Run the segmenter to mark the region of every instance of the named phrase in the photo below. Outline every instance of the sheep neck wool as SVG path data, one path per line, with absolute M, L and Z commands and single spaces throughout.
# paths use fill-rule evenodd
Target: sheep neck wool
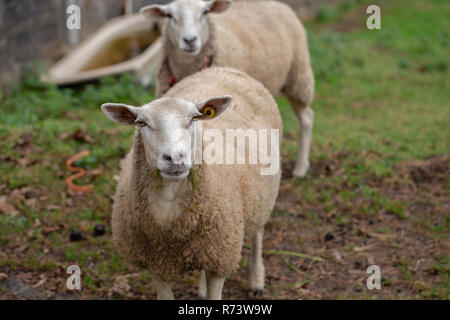
M 207 69 L 207 68 L 211 67 L 212 64 L 214 59 L 214 55 L 211 55 L 207 57 L 205 63 L 201 69 L 202 71 Z M 174 77 L 174 76 L 171 70 L 169 64 L 168 67 L 170 73 L 170 77 L 169 86 L 172 87 L 179 81 Z
M 168 221 L 166 226 L 159 224 L 155 220 L 154 213 L 148 211 L 148 207 L 139 209 L 148 212 L 146 224 L 151 224 L 151 233 L 153 236 L 158 235 L 168 239 L 176 239 L 183 241 L 191 238 L 196 235 L 201 227 L 201 213 L 198 205 L 197 192 L 197 187 L 199 176 L 201 172 L 201 166 L 198 165 L 193 167 L 186 181 L 181 182 L 178 191 L 179 195 L 174 203 L 180 204 L 180 215 L 174 217 Z M 142 203 L 142 197 L 148 198 L 144 203 L 152 203 L 156 198 L 160 198 L 164 190 L 164 185 L 163 180 L 157 169 L 150 168 L 145 157 L 145 153 L 141 135 L 137 130 L 135 137 L 133 156 L 134 168 L 144 168 L 145 172 L 138 170 L 133 171 L 133 181 L 135 181 L 135 195 L 140 195 L 139 199 L 135 199 L 135 203 Z M 176 228 L 176 232 L 171 231 Z

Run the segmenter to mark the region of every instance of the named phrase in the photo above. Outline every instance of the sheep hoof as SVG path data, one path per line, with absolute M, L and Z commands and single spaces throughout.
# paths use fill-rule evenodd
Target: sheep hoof
M 202 300 L 207 300 L 207 297 L 204 295 L 199 295 L 199 299 Z
M 263 294 L 263 290 L 259 289 L 253 289 L 252 292 L 252 294 L 254 298 L 258 298 Z
M 309 163 L 308 165 L 300 167 L 301 168 L 295 168 L 292 173 L 294 177 L 303 178 L 305 177 L 308 171 L 310 166 L 309 167 Z
M 306 174 L 300 174 L 302 175 L 298 174 L 294 174 L 293 172 L 293 175 L 295 178 L 302 179 L 306 177 Z

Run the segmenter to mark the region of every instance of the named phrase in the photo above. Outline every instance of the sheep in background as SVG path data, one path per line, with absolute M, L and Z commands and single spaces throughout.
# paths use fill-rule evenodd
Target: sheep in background
M 227 128 L 282 130 L 281 118 L 275 101 L 264 86 L 242 72 L 226 68 L 212 68 L 184 79 L 168 92 L 165 97 L 140 107 L 136 107 L 110 103 L 102 105 L 102 110 L 108 118 L 121 124 L 137 126 L 131 150 L 121 164 L 121 171 L 114 202 L 112 220 L 113 240 L 118 251 L 125 260 L 147 269 L 152 276 L 158 299 L 175 299 L 169 282 L 180 278 L 186 272 L 192 270 L 202 270 L 199 293 L 202 298 L 221 299 L 224 279 L 238 268 L 244 239 L 252 243 L 249 286 L 257 297 L 264 289 L 264 267 L 262 259 L 262 247 L 263 229 L 273 209 L 278 192 L 280 179 L 279 137 L 270 141 L 270 150 L 275 150 L 276 171 L 271 175 L 261 175 L 262 165 L 248 164 L 223 165 L 219 164 L 192 164 L 193 154 L 192 145 L 199 137 L 195 134 L 201 124 L 203 132 L 209 129 L 219 130 L 225 137 Z M 234 140 L 229 142 L 234 149 L 237 145 Z M 232 94 L 232 98 L 223 94 Z
M 236 2 L 232 5 L 231 0 L 178 0 L 166 5 L 151 5 L 140 9 L 145 16 L 153 18 L 167 18 L 163 27 L 164 43 L 164 59 L 157 78 L 157 97 L 161 96 L 174 84 L 185 77 L 211 65 L 235 68 L 245 72 L 265 85 L 274 96 L 281 91 L 287 96 L 301 125 L 302 131 L 300 148 L 293 174 L 298 177 L 304 177 L 309 169 L 309 156 L 314 118 L 314 113 L 311 107 L 314 94 L 314 76 L 311 66 L 305 29 L 296 15 L 289 6 L 275 1 Z M 213 16 L 209 13 L 223 13 Z

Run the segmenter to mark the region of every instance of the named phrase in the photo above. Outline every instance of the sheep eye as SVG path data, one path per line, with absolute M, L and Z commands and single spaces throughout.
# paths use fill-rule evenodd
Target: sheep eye
M 135 122 L 137 126 L 142 127 L 143 127 L 147 126 L 146 122 L 144 120 L 138 119 L 139 120 L 135 120 L 137 121 Z
M 170 19 L 175 23 L 177 23 L 177 19 L 170 13 L 169 13 L 165 16 L 168 16 L 166 17 Z

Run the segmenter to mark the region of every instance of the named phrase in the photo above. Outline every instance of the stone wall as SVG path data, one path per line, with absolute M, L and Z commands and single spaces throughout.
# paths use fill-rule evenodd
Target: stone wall
M 122 14 L 122 1 L 114 0 L 80 0 L 76 1 L 58 0 L 0 0 L 0 84 L 3 90 L 12 81 L 18 79 L 21 70 L 29 61 L 40 60 L 49 63 L 58 59 L 70 49 L 68 38 L 68 31 L 66 27 L 66 10 L 68 5 L 73 2 L 79 5 L 81 9 L 81 22 L 80 39 L 84 39 L 94 30 L 111 18 Z

